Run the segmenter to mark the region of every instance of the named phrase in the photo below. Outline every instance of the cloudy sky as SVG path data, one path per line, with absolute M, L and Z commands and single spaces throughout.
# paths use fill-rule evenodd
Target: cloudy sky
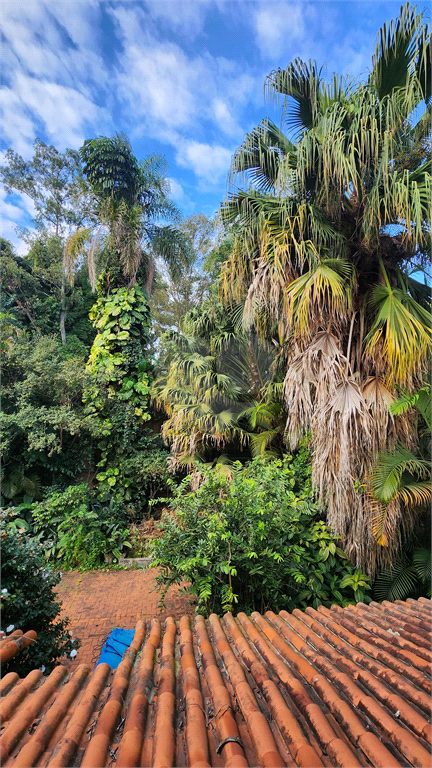
M 295 57 L 315 59 L 329 76 L 334 71 L 358 76 L 368 74 L 376 33 L 381 25 L 398 14 L 401 2 L 368 0 L 104 0 L 2 0 L 3 73 L 2 84 L 3 121 L 1 150 L 12 148 L 25 157 L 30 157 L 36 136 L 62 150 L 68 147 L 78 149 L 86 138 L 123 131 L 129 136 L 138 159 L 156 151 L 167 158 L 172 195 L 186 216 L 199 211 L 211 216 L 227 193 L 227 175 L 232 154 L 246 133 L 266 115 L 279 122 L 278 106 L 265 103 L 263 92 L 264 77 L 277 67 L 285 68 Z M 3 190 L 3 236 L 17 243 L 14 225 L 27 225 L 32 211 L 28 200 L 18 195 L 6 196 Z

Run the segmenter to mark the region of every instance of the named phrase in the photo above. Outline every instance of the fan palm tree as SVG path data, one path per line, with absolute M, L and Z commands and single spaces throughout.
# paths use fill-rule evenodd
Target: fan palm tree
M 260 343 L 259 338 L 241 333 L 236 325 L 235 310 L 227 313 L 219 304 L 207 300 L 198 308 L 189 311 L 183 320 L 183 332 L 172 331 L 165 334 L 169 350 L 165 363 L 166 369 L 155 382 L 153 394 L 156 403 L 169 415 L 162 427 L 163 438 L 170 444 L 174 463 L 191 467 L 196 461 L 207 461 L 223 449 L 232 454 L 248 448 L 252 455 L 276 453 L 282 444 L 283 412 L 281 404 L 281 381 L 277 383 L 277 360 L 268 345 Z
M 80 151 L 84 172 L 95 198 L 94 227 L 80 228 L 67 240 L 64 256 L 66 269 L 72 277 L 74 263 L 85 246 L 91 243 L 88 253 L 89 278 L 94 291 L 96 280 L 95 256 L 103 241 L 102 267 L 108 286 L 117 287 L 124 285 L 131 287 L 136 281 L 139 268 L 144 268 L 147 293 L 151 292 L 155 270 L 155 257 L 160 256 L 167 262 L 174 273 L 180 268 L 181 262 L 191 259 L 191 250 L 187 239 L 183 233 L 165 222 L 175 223 L 181 221 L 181 214 L 174 202 L 168 198 L 170 188 L 166 173 L 166 162 L 161 156 L 150 156 L 139 162 L 133 154 L 129 139 L 119 133 L 114 138 L 102 137 L 85 141 Z
M 373 537 L 368 494 L 360 489 L 377 452 L 393 447 L 400 439 L 410 448 L 410 416 L 394 419 L 388 409 L 400 386 L 410 390 L 420 384 L 429 360 L 430 305 L 428 289 L 412 278 L 412 272 L 424 268 L 430 243 L 430 186 L 431 43 L 429 29 L 418 10 L 406 3 L 397 19 L 380 30 L 367 83 L 356 83 L 335 75 L 329 84 L 324 81 L 315 63 L 296 60 L 285 69 L 272 72 L 266 80 L 266 91 L 273 97 L 283 96 L 282 121 L 288 135 L 267 119 L 248 135 L 232 159 L 231 182 L 238 185 L 220 211 L 225 223 L 237 222 L 239 233 L 231 256 L 222 268 L 221 293 L 225 302 L 244 301 L 243 327 L 256 327 L 264 336 L 276 329 L 282 341 L 286 364 L 284 391 L 287 439 L 293 448 L 306 430 L 312 433 L 313 479 L 328 510 L 328 523 L 341 538 L 353 562 L 373 576 L 381 551 Z M 400 523 L 401 506 L 397 507 L 395 524 Z M 386 556 L 392 557 L 392 547 L 385 549 Z

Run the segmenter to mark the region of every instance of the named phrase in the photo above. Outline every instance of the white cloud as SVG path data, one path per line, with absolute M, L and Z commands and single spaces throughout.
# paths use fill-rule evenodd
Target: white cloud
M 305 19 L 309 5 L 303 2 L 273 2 L 258 4 L 254 17 L 256 42 L 263 57 L 274 60 L 280 58 L 290 46 L 294 42 L 301 40 L 305 35 Z
M 62 148 L 71 145 L 76 148 L 83 140 L 87 125 L 94 132 L 105 122 L 110 122 L 107 109 L 98 106 L 97 100 L 103 98 L 105 103 L 110 101 L 109 74 L 101 56 L 97 51 L 97 34 L 94 30 L 100 5 L 95 1 L 46 3 L 35 0 L 31 2 L 12 2 L 5 0 L 3 7 L 3 33 L 5 37 L 3 48 L 3 100 L 5 112 L 4 140 L 19 153 L 29 155 L 35 137 L 43 133 L 47 140 L 56 142 Z
M 194 141 L 189 141 L 179 148 L 177 156 L 177 162 L 184 167 L 194 171 L 197 177 L 209 183 L 217 183 L 227 176 L 229 169 L 232 155 L 232 151 L 220 145 L 211 145 Z
M 181 2 L 162 0 L 146 0 L 145 4 L 150 14 L 151 18 L 157 21 L 162 21 L 179 32 L 191 38 L 195 37 L 202 32 L 206 13 L 210 4 L 207 0 L 181 0 Z
M 175 201 L 180 202 L 185 199 L 185 193 L 183 188 L 181 184 L 176 180 L 172 178 L 167 179 L 169 180 L 171 196 Z
M 224 100 L 220 98 L 215 98 L 213 101 L 211 106 L 216 123 L 223 132 L 231 136 L 238 138 L 242 133 L 242 129 L 234 117 L 230 108 Z
M 193 172 L 200 181 L 200 188 L 225 181 L 232 155 L 232 141 L 236 147 L 243 138 L 245 131 L 241 126 L 244 110 L 251 103 L 262 104 L 262 79 L 249 66 L 222 56 L 212 56 L 202 46 L 196 54 L 191 55 L 177 43 L 155 36 L 142 9 L 123 4 L 109 9 L 117 29 L 117 34 L 124 48 L 120 57 L 121 69 L 118 76 L 118 89 L 124 104 L 123 117 L 127 115 L 131 126 L 130 132 L 135 139 L 148 135 L 175 148 L 177 164 Z M 175 3 L 177 9 L 183 4 Z
M 44 134 L 63 151 L 67 146 L 77 148 L 82 144 L 86 134 L 86 127 L 109 122 L 109 115 L 76 89 L 48 81 L 35 78 L 18 72 L 14 78 L 12 88 L 4 88 L 2 97 L 5 111 L 4 140 L 17 151 L 28 155 L 35 137 Z
M 10 241 L 19 255 L 25 254 L 28 249 L 25 243 L 19 239 L 16 230 L 17 226 L 23 228 L 30 226 L 30 219 L 34 217 L 36 212 L 33 202 L 29 197 L 20 193 L 15 193 L 12 195 L 7 195 L 4 189 L 0 188 L 1 235 L 1 236 Z
M 173 178 L 169 178 L 168 180 L 170 184 L 170 195 L 172 198 L 178 205 L 183 212 L 189 214 L 193 212 L 195 208 L 195 204 L 185 192 L 184 188 L 180 182 Z

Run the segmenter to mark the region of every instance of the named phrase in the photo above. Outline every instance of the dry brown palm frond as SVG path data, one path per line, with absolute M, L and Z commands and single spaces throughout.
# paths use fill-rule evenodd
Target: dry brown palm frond
M 63 251 L 63 271 L 68 283 L 72 286 L 74 282 L 77 262 L 83 252 L 85 247 L 89 241 L 91 236 L 91 230 L 87 228 L 79 228 L 67 238 Z
M 316 402 L 311 424 L 311 430 L 314 436 L 313 446 L 312 479 L 318 490 L 321 503 L 327 503 L 327 522 L 336 534 L 342 536 L 347 553 L 358 566 L 365 568 L 366 564 L 364 560 L 365 552 L 370 550 L 371 536 L 364 519 L 362 494 L 358 488 L 359 480 L 370 461 L 372 442 L 371 433 L 372 421 L 360 387 L 354 380 L 343 375 L 329 393 L 327 400 L 318 407 Z
M 96 286 L 96 279 L 97 281 L 96 273 L 95 256 L 99 242 L 100 236 L 103 228 L 101 226 L 96 232 L 91 243 L 87 258 L 88 266 L 89 279 L 92 290 L 94 293 Z
M 287 369 L 283 387 L 284 400 L 288 415 L 286 427 L 287 438 L 291 448 L 296 447 L 301 436 L 310 430 L 312 415 L 315 409 L 323 408 L 328 401 L 329 397 L 333 396 L 339 383 L 345 378 L 347 366 L 347 358 L 343 355 L 338 339 L 329 332 L 322 331 L 316 335 L 313 341 L 305 348 L 300 348 L 292 357 Z
M 398 437 L 395 420 L 389 409 L 390 405 L 395 401 L 396 396 L 384 383 L 381 378 L 375 376 L 371 376 L 362 384 L 362 394 L 372 419 L 372 453 L 377 454 L 383 447 L 383 436 L 387 436 L 385 442 L 388 447 L 392 447 Z
M 268 274 L 269 267 L 265 260 L 261 258 L 256 266 L 255 273 L 249 287 L 244 304 L 242 319 L 242 326 L 243 330 L 247 331 L 251 329 L 261 311 L 264 311 L 268 305 L 268 295 L 271 285 L 271 281 Z

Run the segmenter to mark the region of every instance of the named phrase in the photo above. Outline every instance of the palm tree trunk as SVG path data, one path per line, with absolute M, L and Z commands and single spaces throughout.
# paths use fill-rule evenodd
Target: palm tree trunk
M 151 296 L 154 281 L 155 271 L 155 264 L 154 259 L 150 255 L 148 263 L 148 276 L 146 284 L 145 289 L 149 297 Z
M 61 297 L 60 325 L 61 342 L 63 345 L 66 344 L 65 321 L 67 313 L 66 305 L 65 282 L 65 276 L 64 269 L 62 269 Z

